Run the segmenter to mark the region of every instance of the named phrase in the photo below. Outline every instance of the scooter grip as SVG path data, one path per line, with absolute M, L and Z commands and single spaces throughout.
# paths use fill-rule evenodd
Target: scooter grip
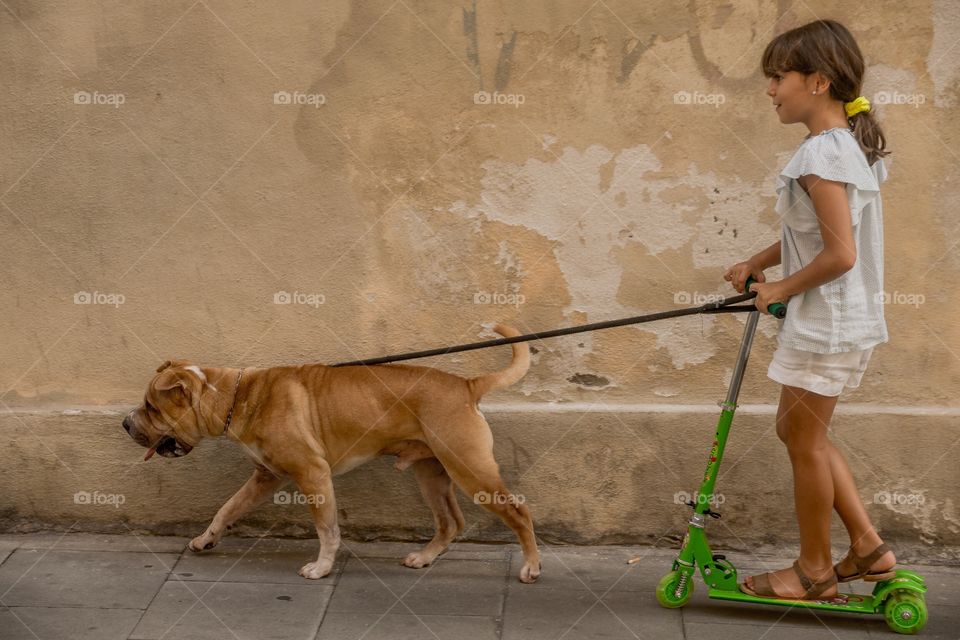
M 787 307 L 782 303 L 778 302 L 768 305 L 768 312 L 779 319 L 783 319 L 786 315 Z M 755 282 L 757 282 L 751 275 L 746 280 L 744 292 L 749 292 L 750 285 Z

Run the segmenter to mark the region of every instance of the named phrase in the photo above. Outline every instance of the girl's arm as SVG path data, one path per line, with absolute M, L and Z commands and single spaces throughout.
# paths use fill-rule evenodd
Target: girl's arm
M 779 283 L 784 294 L 789 297 L 837 279 L 853 267 L 857 259 L 857 255 L 845 183 L 827 180 L 811 174 L 800 177 L 798 181 L 809 195 L 819 221 L 824 248 L 810 263 L 783 280 Z

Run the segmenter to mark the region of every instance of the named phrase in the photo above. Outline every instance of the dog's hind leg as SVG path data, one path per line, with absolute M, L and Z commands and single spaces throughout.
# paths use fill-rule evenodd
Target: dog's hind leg
M 419 483 L 421 492 L 426 502 L 433 512 L 436 530 L 433 538 L 422 550 L 408 554 L 403 563 L 406 567 L 421 568 L 432 563 L 435 558 L 445 551 L 450 542 L 464 529 L 465 522 L 456 499 L 452 481 L 441 463 L 436 458 L 420 459 L 412 464 L 414 473 Z
M 519 575 L 520 582 L 534 583 L 540 575 L 540 560 L 531 515 L 524 498 L 510 493 L 503 482 L 492 449 L 493 442 L 489 427 L 482 417 L 477 416 L 457 430 L 457 442 L 448 445 L 443 440 L 439 431 L 429 428 L 428 423 L 424 422 L 424 431 L 427 435 L 428 443 L 450 476 L 460 489 L 476 503 L 499 516 L 517 534 L 524 556 L 524 563 Z M 466 439 L 463 434 L 470 434 Z
M 284 480 L 262 467 L 258 466 L 251 477 L 219 510 L 204 533 L 192 540 L 188 545 L 189 549 L 195 552 L 206 550 L 216 546 L 225 530 L 239 518 L 266 497 L 270 493 L 283 484 Z

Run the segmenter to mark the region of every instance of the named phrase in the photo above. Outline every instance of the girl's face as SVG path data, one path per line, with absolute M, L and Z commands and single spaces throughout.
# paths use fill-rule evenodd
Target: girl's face
M 769 79 L 767 93 L 772 99 L 778 117 L 783 124 L 789 124 L 807 121 L 816 103 L 814 98 L 818 97 L 812 93 L 817 87 L 817 74 L 805 75 L 795 71 L 787 71 L 776 74 Z

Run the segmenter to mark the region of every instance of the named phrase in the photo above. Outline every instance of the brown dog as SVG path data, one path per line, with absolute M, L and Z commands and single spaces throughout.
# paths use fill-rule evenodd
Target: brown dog
M 422 492 L 435 517 L 437 533 L 423 549 L 407 556 L 403 564 L 416 569 L 430 564 L 465 527 L 452 484 L 503 519 L 519 538 L 525 561 L 518 578 L 523 582 L 535 582 L 541 570 L 530 510 L 507 491 L 492 452 L 492 433 L 477 405 L 484 393 L 516 383 L 529 370 L 530 358 L 527 343 L 513 343 L 513 361 L 505 370 L 468 380 L 435 369 L 401 365 L 330 367 L 319 365 L 240 369 L 200 367 L 181 361 L 165 361 L 147 387 L 143 405 L 128 413 L 122 425 L 137 443 L 148 448 L 145 460 L 155 453 L 171 458 L 188 454 L 204 436 L 225 436 L 241 444 L 256 464 L 252 477 L 221 507 L 204 533 L 191 541 L 188 548 L 197 552 L 216 546 L 227 527 L 290 479 L 307 498 L 321 544 L 318 559 L 300 568 L 299 575 L 316 580 L 330 573 L 340 540 L 332 478 L 380 455 L 396 455 L 399 470 L 412 465 Z M 520 335 L 514 328 L 499 324 L 493 329 L 503 336 Z

